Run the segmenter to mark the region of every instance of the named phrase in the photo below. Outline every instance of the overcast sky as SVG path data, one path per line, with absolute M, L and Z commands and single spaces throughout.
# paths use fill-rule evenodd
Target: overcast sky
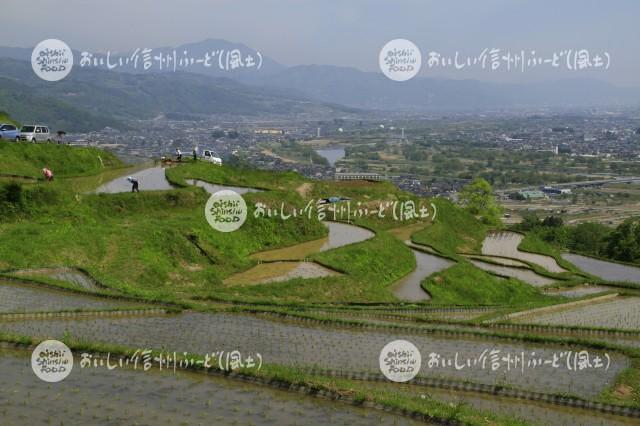
M 592 54 L 608 52 L 611 57 L 611 69 L 575 73 L 546 67 L 524 72 L 499 73 L 475 68 L 459 71 L 450 67 L 438 70 L 423 68 L 422 75 L 502 81 L 526 81 L 572 77 L 593 77 L 622 85 L 640 86 L 640 0 L 458 0 L 223 0 L 0 0 L 0 45 L 32 47 L 45 38 L 60 38 L 77 50 L 100 51 L 121 51 L 144 47 L 172 46 L 214 37 L 243 43 L 286 65 L 309 64 L 328 64 L 354 67 L 369 71 L 378 71 L 378 52 L 386 42 L 395 38 L 405 38 L 415 42 L 425 57 L 430 50 L 451 56 L 458 52 L 461 58 L 477 56 L 485 48 L 535 51 L 546 57 L 564 49 L 588 49 Z

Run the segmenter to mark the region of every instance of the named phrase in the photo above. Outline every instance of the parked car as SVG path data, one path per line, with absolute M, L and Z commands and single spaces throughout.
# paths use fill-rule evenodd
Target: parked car
M 51 142 L 51 135 L 48 127 L 40 125 L 26 125 L 21 128 L 19 136 L 19 140 L 26 141 L 34 142 L 44 141 Z
M 202 156 L 203 160 L 211 162 L 216 165 L 222 165 L 222 159 L 216 156 L 213 150 L 208 149 L 204 149 L 202 152 Z
M 0 139 L 12 139 L 16 140 L 19 138 L 19 134 L 20 132 L 15 125 L 11 124 L 0 124 Z

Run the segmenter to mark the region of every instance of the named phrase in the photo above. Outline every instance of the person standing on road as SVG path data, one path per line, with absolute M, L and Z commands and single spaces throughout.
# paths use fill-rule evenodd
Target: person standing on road
M 177 161 L 181 161 L 182 159 L 182 153 L 180 149 L 178 148 L 176 148 L 176 151 Z
M 138 179 L 130 176 L 126 179 L 131 183 L 132 183 L 132 193 L 135 192 L 139 192 L 139 183 Z

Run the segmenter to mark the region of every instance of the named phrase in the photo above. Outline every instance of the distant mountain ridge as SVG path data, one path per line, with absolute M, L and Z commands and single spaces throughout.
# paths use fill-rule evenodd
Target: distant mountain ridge
M 294 89 L 304 93 L 317 100 L 328 100 L 357 108 L 425 112 L 480 110 L 500 108 L 557 107 L 609 106 L 614 105 L 640 105 L 640 88 L 622 88 L 594 79 L 567 79 L 534 83 L 498 83 L 475 80 L 460 80 L 418 77 L 405 82 L 392 81 L 380 73 L 365 72 L 352 68 L 317 65 L 299 65 L 263 77 L 259 83 L 266 86 Z
M 525 84 L 495 83 L 469 79 L 463 80 L 418 77 L 405 82 L 395 82 L 376 72 L 366 72 L 353 68 L 328 65 L 307 65 L 285 66 L 263 54 L 261 68 L 241 66 L 232 70 L 221 70 L 216 62 L 209 67 L 195 65 L 181 68 L 184 72 L 227 78 L 261 87 L 274 87 L 295 92 L 317 101 L 335 103 L 362 109 L 428 112 L 474 110 L 502 108 L 609 106 L 614 105 L 640 105 L 640 88 L 622 88 L 594 79 L 567 79 Z M 229 52 L 237 48 L 243 55 L 258 56 L 257 50 L 240 43 L 235 43 L 222 39 L 208 39 L 199 42 L 185 44 L 175 47 L 152 48 L 153 55 L 188 52 L 188 56 L 200 58 L 208 52 Z M 30 61 L 31 49 L 0 47 L 0 56 Z M 130 67 L 115 67 L 113 71 L 142 72 Z M 111 57 L 113 62 L 133 52 L 122 52 Z M 157 66 L 152 66 L 146 73 L 160 72 Z M 80 59 L 80 52 L 73 52 L 76 65 Z M 172 67 L 163 71 L 173 71 Z
M 145 72 L 131 67 L 118 67 L 106 72 L 107 66 L 79 68 L 80 52 L 74 52 L 75 68 L 67 78 L 52 85 L 46 85 L 31 72 L 29 64 L 31 49 L 0 47 L 0 56 L 14 59 L 0 59 L 0 77 L 14 79 L 8 86 L 20 91 L 19 85 L 39 88 L 42 93 L 54 98 L 62 110 L 74 108 L 92 116 L 87 118 L 91 125 L 124 118 L 144 118 L 162 113 L 191 114 L 210 114 L 227 112 L 237 114 L 283 113 L 321 111 L 352 112 L 356 109 L 420 113 L 430 113 L 543 107 L 640 106 L 640 89 L 619 87 L 594 79 L 569 79 L 526 84 L 512 84 L 467 80 L 417 77 L 405 82 L 396 82 L 388 79 L 380 73 L 366 72 L 353 68 L 324 65 L 300 65 L 287 67 L 262 54 L 262 67 L 239 67 L 233 70 L 222 70 L 215 62 L 210 66 L 188 66 L 178 72 L 165 68 L 162 73 L 155 65 Z M 154 56 L 188 51 L 188 55 L 198 58 L 212 52 L 239 50 L 241 57 L 258 56 L 258 51 L 244 45 L 219 39 L 208 39 L 175 47 L 152 48 Z M 132 52 L 112 55 L 111 60 L 116 62 Z M 12 109 L 3 100 L 0 86 L 0 109 Z M 15 113 L 19 119 L 22 113 Z
M 134 73 L 144 73 L 182 71 L 218 77 L 226 77 L 240 79 L 251 79 L 252 74 L 271 74 L 284 70 L 286 67 L 258 51 L 240 43 L 236 43 L 221 39 L 207 39 L 199 42 L 189 43 L 174 47 L 158 47 L 142 46 L 126 51 L 110 51 L 107 64 L 107 52 L 100 52 L 88 51 L 91 56 L 90 60 L 81 66 L 82 51 L 72 49 L 74 57 L 74 67 L 79 68 L 96 69 Z M 26 61 L 30 61 L 32 49 L 28 48 L 4 47 L 0 46 L 0 58 L 8 58 Z M 236 52 L 240 54 L 235 69 L 231 64 L 233 57 L 230 52 Z M 143 63 L 146 59 L 151 64 L 151 68 L 145 69 Z M 93 59 L 103 60 L 94 65 Z M 204 58 L 208 58 L 205 66 Z M 144 53 L 147 48 L 149 53 Z
M 46 82 L 40 79 L 32 72 L 30 63 L 20 60 L 0 58 L 0 110 L 5 110 L 21 122 L 45 122 L 55 129 L 71 131 L 95 130 L 106 126 L 123 128 L 122 120 L 131 119 L 149 119 L 161 114 L 174 113 L 199 115 L 228 114 L 252 116 L 263 114 L 344 114 L 354 112 L 353 108 L 344 107 L 334 103 L 316 102 L 295 91 L 271 87 L 250 86 L 231 79 L 187 73 L 154 73 L 142 74 L 122 73 L 92 69 L 75 69 L 64 79 L 54 83 Z

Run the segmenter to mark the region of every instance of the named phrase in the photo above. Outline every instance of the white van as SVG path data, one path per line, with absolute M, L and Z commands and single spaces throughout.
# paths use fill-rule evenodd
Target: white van
M 201 156 L 203 160 L 211 162 L 216 165 L 222 165 L 222 161 L 221 158 L 217 157 L 214 152 L 213 150 L 208 149 L 204 149 L 202 152 L 202 156 Z
M 19 139 L 22 141 L 29 141 L 35 143 L 41 141 L 51 142 L 51 135 L 48 127 L 41 125 L 26 125 L 21 128 L 19 135 Z

